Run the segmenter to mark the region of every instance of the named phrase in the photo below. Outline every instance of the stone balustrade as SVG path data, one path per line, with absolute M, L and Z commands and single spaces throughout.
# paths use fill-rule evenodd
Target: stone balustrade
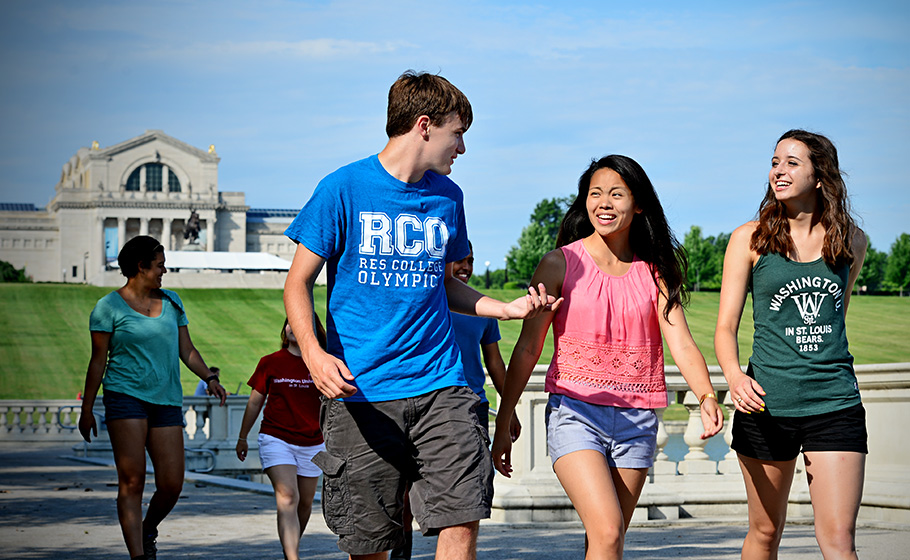
M 677 367 L 666 367 L 666 375 L 670 402 L 682 404 L 689 414 L 684 427 L 663 421 L 663 410 L 657 411 L 660 418 L 656 457 L 633 520 L 736 516 L 744 517 L 747 511 L 744 485 L 735 452 L 730 449 L 732 422 L 726 421 L 724 431 L 710 440 L 700 440 L 702 429 L 697 396 L 691 393 Z M 858 365 L 856 371 L 866 410 L 870 452 L 866 462 L 866 479 L 860 515 L 861 520 L 910 524 L 910 440 L 903 433 L 901 422 L 910 420 L 910 363 Z M 537 366 L 515 410 L 523 426 L 522 436 L 512 447 L 512 478 L 496 475 L 493 508 L 493 520 L 510 523 L 572 521 L 578 519 L 553 472 L 547 452 L 544 412 L 548 396 L 544 389 L 546 366 Z M 812 516 L 808 488 L 801 459 L 797 466 L 799 473 L 791 490 L 789 510 L 793 516 Z M 734 411 L 720 367 L 709 367 L 712 382 L 729 418 Z M 683 440 L 687 450 L 679 461 L 671 461 L 665 450 L 671 433 L 683 428 Z M 714 460 L 705 450 L 714 438 L 722 438 L 722 455 Z
M 257 437 L 259 429 L 258 419 L 248 437 L 250 449 L 247 461 L 242 463 L 236 458 L 235 447 L 248 396 L 229 396 L 223 408 L 214 397 L 186 396 L 183 403 L 185 426 L 184 438 L 187 451 L 187 469 L 201 472 L 216 471 L 227 476 L 260 472 Z M 0 400 L 0 441 L 72 443 L 74 452 L 88 456 L 112 456 L 109 437 L 104 422 L 104 408 L 99 397 L 93 410 L 99 435 L 89 445 L 83 441 L 77 427 L 82 404 L 77 400 Z
M 661 409 L 656 458 L 635 514 L 635 520 L 736 516 L 746 515 L 745 491 L 735 452 L 729 449 L 731 422 L 726 422 L 723 433 L 710 440 L 700 440 L 702 429 L 696 394 L 691 393 L 675 366 L 665 368 L 670 402 L 684 405 L 689 419 L 665 423 Z M 867 414 L 870 453 L 866 465 L 866 480 L 860 519 L 910 524 L 910 444 L 901 424 L 910 419 L 910 363 L 857 366 L 856 370 Z M 545 366 L 537 367 L 516 408 L 524 430 L 512 450 L 513 473 L 510 480 L 496 474 L 493 520 L 512 523 L 570 521 L 578 519 L 553 472 L 547 452 L 544 413 L 548 396 L 544 389 Z M 228 476 L 251 475 L 260 472 L 257 447 L 258 421 L 248 437 L 251 455 L 245 463 L 238 462 L 234 451 L 247 397 L 230 395 L 222 408 L 213 397 L 184 397 L 186 427 L 187 469 L 203 472 L 214 471 Z M 84 444 L 76 428 L 81 405 L 77 400 L 1 400 L 0 405 L 0 441 L 72 443 L 75 454 L 110 456 L 110 444 L 103 422 L 103 407 L 99 402 L 94 411 L 100 432 L 91 444 Z M 790 498 L 791 516 L 811 516 L 808 489 L 804 475 L 796 476 Z M 733 410 L 720 369 L 711 367 L 712 381 L 729 417 Z M 681 433 L 684 453 L 674 461 L 667 453 L 673 435 Z

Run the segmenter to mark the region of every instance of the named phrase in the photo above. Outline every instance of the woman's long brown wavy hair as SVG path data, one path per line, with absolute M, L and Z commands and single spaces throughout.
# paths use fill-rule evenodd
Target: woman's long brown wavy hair
M 853 218 L 842 172 L 839 167 L 837 151 L 833 143 L 825 136 L 799 129 L 794 129 L 782 134 L 777 143 L 787 139 L 794 139 L 804 144 L 808 149 L 815 177 L 821 184 L 818 197 L 820 220 L 826 231 L 822 251 L 823 259 L 833 268 L 852 264 L 854 259 L 852 238 L 857 228 Z M 789 223 L 784 205 L 776 199 L 772 185 L 769 180 L 767 191 L 758 211 L 758 226 L 751 236 L 750 248 L 759 254 L 778 253 L 788 257 L 796 248 L 790 235 Z

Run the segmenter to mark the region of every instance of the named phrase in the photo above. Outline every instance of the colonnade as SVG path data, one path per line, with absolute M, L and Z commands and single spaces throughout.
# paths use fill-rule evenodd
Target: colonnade
M 100 237 L 102 244 L 106 244 L 105 230 L 111 227 L 111 222 L 116 221 L 117 233 L 117 244 L 116 251 L 118 252 L 128 239 L 136 235 L 151 235 L 157 237 L 166 251 L 177 250 L 185 250 L 186 246 L 183 241 L 183 231 L 189 216 L 185 218 L 163 217 L 158 218 L 143 216 L 134 217 L 128 216 L 111 216 L 99 218 L 101 232 Z M 200 237 L 204 237 L 204 250 L 200 245 L 200 250 L 211 252 L 215 250 L 215 211 L 207 212 L 202 211 L 200 215 Z M 138 224 L 138 232 L 135 228 L 135 224 L 128 224 L 132 220 L 136 220 Z M 178 235 L 177 239 L 172 241 L 174 234 Z

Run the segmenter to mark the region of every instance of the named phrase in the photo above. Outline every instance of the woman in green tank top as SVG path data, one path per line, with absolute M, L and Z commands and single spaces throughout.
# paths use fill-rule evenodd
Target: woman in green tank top
M 725 255 L 719 314 L 715 335 L 715 352 L 726 377 L 736 410 L 733 425 L 733 444 L 744 476 L 748 499 L 749 529 L 742 549 L 742 559 L 777 559 L 797 457 L 803 452 L 814 514 L 817 540 L 825 558 L 855 558 L 855 525 L 862 494 L 866 446 L 865 418 L 846 338 L 844 320 L 852 288 L 861 269 L 867 245 L 865 234 L 854 224 L 834 145 L 825 136 L 793 129 L 779 139 L 772 159 L 768 185 L 757 219 L 734 230 Z M 753 295 L 754 343 L 747 373 L 741 371 L 737 334 L 746 299 L 749 292 Z

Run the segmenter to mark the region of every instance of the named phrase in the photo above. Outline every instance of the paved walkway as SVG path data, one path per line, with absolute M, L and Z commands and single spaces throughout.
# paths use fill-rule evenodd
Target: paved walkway
M 74 461 L 68 445 L 48 446 L 4 443 L 0 445 L 0 559 L 30 560 L 63 558 L 101 560 L 127 558 L 116 518 L 116 473 L 112 467 Z M 188 480 L 179 504 L 160 528 L 159 557 L 163 560 L 174 558 L 263 559 L 283 559 L 277 537 L 273 497 L 268 494 L 221 487 L 203 475 L 197 480 Z M 654 559 L 675 558 L 729 560 L 739 559 L 739 550 L 745 531 L 744 520 L 730 519 L 632 527 L 627 537 L 626 559 Z M 575 560 L 583 557 L 583 532 L 578 525 L 516 527 L 482 522 L 477 557 L 483 560 Z M 864 526 L 858 533 L 859 554 L 864 560 L 907 558 L 910 550 L 910 532 Z M 319 512 L 315 512 L 301 544 L 302 557 L 314 559 L 344 559 Z M 792 524 L 785 532 L 780 558 L 800 560 L 821 559 L 810 526 Z M 414 560 L 432 559 L 436 540 L 417 536 Z M 154 481 L 149 477 L 145 497 L 150 496 Z

